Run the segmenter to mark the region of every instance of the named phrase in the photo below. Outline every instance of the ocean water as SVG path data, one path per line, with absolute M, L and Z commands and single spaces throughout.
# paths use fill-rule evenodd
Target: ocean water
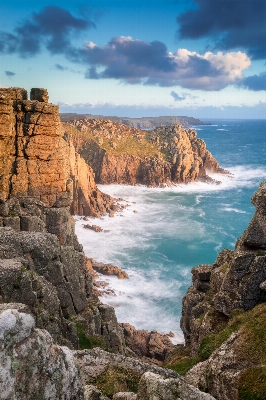
M 172 330 L 176 335 L 176 342 L 183 340 L 179 322 L 182 309 L 182 298 L 191 284 L 191 267 L 204 263 L 213 263 L 222 248 L 233 249 L 237 238 L 241 236 L 248 224 L 254 212 L 254 208 L 250 201 L 251 196 L 258 187 L 261 181 L 266 180 L 266 120 L 212 120 L 210 125 L 196 127 L 199 137 L 206 141 L 207 147 L 223 168 L 230 170 L 233 176 L 211 175 L 216 179 L 222 181 L 220 185 L 201 183 L 184 184 L 162 189 L 139 186 L 134 187 L 119 185 L 99 185 L 101 190 L 115 197 L 122 197 L 128 206 L 122 213 L 112 218 L 93 219 L 85 222 L 80 217 L 76 217 L 76 232 L 87 256 L 102 262 L 114 264 L 127 271 L 129 280 L 119 280 L 115 277 L 103 277 L 114 290 L 113 295 L 103 295 L 102 301 L 115 307 L 119 322 L 129 322 L 139 329 L 155 330 L 166 333 Z M 107 231 L 98 233 L 83 228 L 84 223 L 97 224 Z

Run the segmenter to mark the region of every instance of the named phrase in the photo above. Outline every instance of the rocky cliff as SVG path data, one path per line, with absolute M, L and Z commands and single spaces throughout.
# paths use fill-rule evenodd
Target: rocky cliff
M 142 184 L 149 186 L 161 186 L 179 183 L 186 183 L 199 180 L 204 181 L 214 181 L 208 176 L 208 172 L 215 173 L 223 173 L 227 172 L 220 168 L 218 163 L 207 149 L 204 141 L 198 138 L 195 129 L 184 130 L 181 125 L 161 126 L 152 131 L 145 131 L 110 121 L 86 119 L 84 120 L 76 120 L 71 123 L 63 124 L 66 139 L 72 141 L 76 150 L 81 156 L 92 168 L 95 173 L 95 182 L 106 184 L 114 183 L 135 185 Z
M 69 210 L 96 215 L 110 211 L 114 200 L 101 193 L 96 187 L 91 170 L 75 151 L 71 143 L 63 139 L 58 117 L 58 107 L 48 103 L 48 92 L 43 89 L 31 89 L 31 100 L 27 100 L 27 92 L 23 89 L 0 89 L 0 312 L 0 399 L 90 400 L 111 397 L 122 398 L 153 399 L 156 394 L 158 399 L 212 399 L 212 397 L 185 383 L 184 379 L 174 372 L 150 365 L 124 356 L 129 354 L 136 358 L 136 353 L 126 347 L 122 328 L 118 324 L 113 308 L 101 303 L 93 292 L 92 277 L 88 270 L 86 258 L 74 232 L 74 223 Z M 102 350 L 87 350 L 97 346 L 113 353 Z M 164 391 L 170 382 L 167 398 Z
M 190 353 L 190 357 L 181 353 L 172 364 L 176 370 L 185 365 L 189 366 L 196 365 L 186 373 L 186 381 L 213 395 L 217 399 L 225 400 L 264 399 L 266 391 L 266 334 L 265 330 L 266 322 L 266 208 L 266 183 L 262 183 L 252 199 L 256 212 L 251 222 L 241 238 L 237 242 L 234 250 L 222 250 L 213 265 L 204 264 L 192 269 L 193 283 L 183 300 L 183 308 L 181 326 L 185 336 L 187 349 Z
M 48 103 L 48 95 L 45 89 L 31 89 L 31 100 L 27 100 L 27 92 L 23 89 L 13 88 L 11 89 L 0 89 L 0 186 L 1 200 L 4 201 L 13 196 L 19 197 L 30 196 L 41 201 L 47 206 L 71 206 L 73 212 L 90 215 L 97 215 L 110 210 L 113 199 L 100 192 L 95 185 L 93 172 L 76 153 L 72 145 L 64 140 L 60 122 L 58 106 Z

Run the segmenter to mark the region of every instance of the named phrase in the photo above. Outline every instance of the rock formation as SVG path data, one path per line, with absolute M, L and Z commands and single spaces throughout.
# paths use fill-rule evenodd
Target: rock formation
M 93 215 L 116 211 L 117 206 L 109 196 L 102 194 L 96 187 L 91 170 L 75 151 L 73 145 L 63 139 L 56 106 L 49 104 L 47 91 L 43 89 L 31 89 L 31 100 L 27 100 L 27 92 L 23 89 L 0 89 L 0 323 L 0 351 L 1 355 L 0 372 L 0 399 L 23 399 L 76 400 L 108 399 L 99 389 L 109 373 L 116 378 L 110 395 L 123 391 L 116 385 L 124 379 L 129 390 L 133 379 L 136 392 L 142 374 L 147 371 L 155 372 L 162 377 L 174 376 L 181 398 L 190 387 L 176 373 L 155 367 L 122 355 L 127 354 L 135 355 L 131 350 L 126 348 L 123 330 L 118 324 L 113 308 L 100 302 L 93 292 L 92 279 L 82 247 L 78 242 L 74 230 L 74 222 L 69 211 Z M 199 399 L 211 399 L 197 389 L 192 389 Z M 113 352 L 111 353 L 98 349 L 93 351 L 85 350 L 97 346 Z M 154 395 L 147 392 L 146 399 L 152 399 Z M 128 369 L 127 374 L 121 373 L 121 368 Z M 136 371 L 129 365 L 137 365 Z M 97 381 L 90 382 L 89 376 Z
M 222 250 L 213 265 L 203 265 L 193 268 L 193 284 L 188 290 L 183 300 L 183 306 L 181 326 L 185 336 L 186 346 L 190 349 L 192 361 L 196 365 L 186 374 L 186 381 L 213 395 L 217 399 L 225 400 L 246 399 L 263 399 L 266 392 L 265 340 L 266 306 L 266 217 L 266 183 L 262 183 L 252 199 L 256 212 L 251 222 L 241 238 L 237 241 L 235 250 Z
M 167 335 L 158 333 L 157 331 L 138 330 L 133 326 L 127 323 L 124 323 L 120 325 L 123 329 L 124 334 L 127 345 L 136 355 L 144 360 L 151 359 L 155 361 L 161 362 L 166 360 L 168 354 L 172 352 L 175 347 Z
M 31 89 L 31 100 L 27 100 L 27 92 L 23 89 L 14 88 L 0 90 L 0 200 L 4 201 L 14 196 L 21 197 L 29 196 L 41 201 L 48 207 L 71 206 L 72 212 L 78 214 L 97 215 L 102 214 L 109 210 L 112 203 L 112 199 L 98 190 L 95 185 L 93 172 L 75 151 L 72 145 L 64 140 L 60 122 L 58 106 L 48 103 L 47 91 L 43 89 Z
M 73 142 L 76 150 L 94 170 L 96 182 L 106 184 L 114 183 L 135 185 L 142 184 L 149 186 L 161 186 L 179 183 L 186 183 L 199 180 L 214 182 L 208 175 L 208 172 L 217 173 L 225 173 L 229 172 L 220 168 L 218 163 L 207 149 L 203 140 L 197 138 L 196 130 L 190 129 L 184 130 L 181 125 L 165 126 L 158 127 L 153 131 L 144 131 L 109 121 L 87 119 L 63 124 L 65 132 L 65 137 Z

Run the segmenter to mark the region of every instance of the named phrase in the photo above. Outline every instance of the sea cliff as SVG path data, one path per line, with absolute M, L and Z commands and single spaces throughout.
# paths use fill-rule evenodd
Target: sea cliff
M 76 150 L 92 169 L 95 173 L 95 183 L 108 184 L 114 183 L 134 185 L 141 184 L 152 187 L 199 181 L 213 182 L 207 173 L 229 173 L 222 169 L 212 155 L 206 148 L 205 142 L 197 137 L 197 132 L 193 129 L 183 129 L 182 125 L 161 126 L 149 131 L 145 131 L 110 121 L 87 119 L 83 120 L 76 120 L 63 124 L 66 140 L 71 141 Z
M 110 398 L 139 399 L 213 399 L 213 397 L 188 384 L 176 372 L 139 360 L 136 353 L 126 344 L 124 331 L 117 321 L 113 308 L 101 303 L 93 291 L 92 277 L 88 268 L 88 262 L 75 234 L 71 211 L 97 216 L 113 210 L 116 205 L 115 200 L 97 190 L 92 170 L 75 151 L 71 140 L 65 141 L 59 120 L 58 107 L 48 102 L 48 92 L 44 89 L 31 89 L 30 101 L 24 88 L 0 89 L 0 314 L 0 346 L 1 360 L 0 371 L 1 399 L 105 399 Z

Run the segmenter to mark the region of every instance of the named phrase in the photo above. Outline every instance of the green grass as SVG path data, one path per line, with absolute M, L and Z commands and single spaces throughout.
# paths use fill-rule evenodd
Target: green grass
M 178 373 L 179 375 L 184 376 L 185 376 L 188 371 L 195 365 L 200 361 L 199 357 L 195 357 L 191 358 L 192 357 L 184 356 L 186 357 L 182 357 L 172 364 L 168 364 L 167 368 L 171 369 Z
M 103 338 L 99 336 L 87 335 L 85 330 L 82 324 L 76 322 L 77 331 L 79 343 L 79 349 L 82 350 L 87 349 L 91 349 L 95 347 L 99 347 L 105 350 L 107 350 L 107 346 Z
M 93 141 L 93 142 L 97 143 L 99 147 L 104 150 L 109 154 L 114 155 L 120 155 L 129 154 L 133 156 L 144 157 L 156 157 L 158 154 L 158 147 L 147 140 L 146 135 L 144 131 L 139 131 L 143 133 L 138 140 L 131 132 L 131 128 L 129 126 L 127 132 L 121 133 L 121 139 L 114 135 L 111 140 L 105 137 L 96 131 L 92 130 L 89 130 L 85 132 L 80 132 L 77 128 L 64 124 L 64 130 L 68 133 L 75 137 L 80 137 L 89 142 Z M 115 142 L 117 148 L 113 148 L 110 142 Z M 97 138 L 102 138 L 102 143 L 98 144 Z
M 266 366 L 257 366 L 259 367 L 250 368 L 244 371 L 240 378 L 238 392 L 239 396 L 239 400 L 266 400 Z
M 92 384 L 96 386 L 102 393 L 105 396 L 112 398 L 115 393 L 120 392 L 132 392 L 137 393 L 138 389 L 139 382 L 141 375 L 133 371 L 117 366 L 112 367 L 108 367 L 103 374 L 102 374 L 95 379 L 91 379 L 87 384 Z

